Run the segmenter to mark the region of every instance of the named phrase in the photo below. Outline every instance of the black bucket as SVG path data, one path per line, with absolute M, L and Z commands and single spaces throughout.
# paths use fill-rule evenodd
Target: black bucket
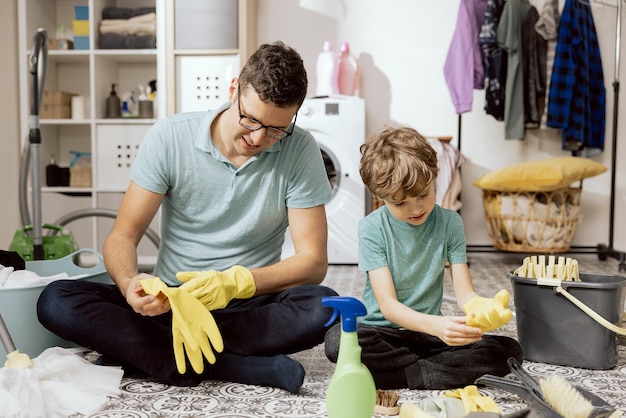
M 512 284 L 517 326 L 518 339 L 524 351 L 524 358 L 531 361 L 590 369 L 610 369 L 616 365 L 618 358 L 618 338 L 616 333 L 606 328 L 556 290 L 554 283 L 558 283 L 566 291 L 613 325 L 621 328 L 626 294 L 626 278 L 621 276 L 589 274 L 580 273 L 580 282 L 569 281 L 540 284 L 540 280 L 520 277 L 508 272 Z

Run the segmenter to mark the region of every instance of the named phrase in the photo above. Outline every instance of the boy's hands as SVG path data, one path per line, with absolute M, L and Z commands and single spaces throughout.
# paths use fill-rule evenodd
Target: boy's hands
M 461 346 L 473 343 L 482 340 L 483 333 L 479 328 L 466 325 L 466 317 L 462 316 L 439 316 L 433 315 L 432 318 L 434 321 L 431 329 L 428 333 L 439 338 L 445 343 L 450 346 Z
M 502 326 L 508 322 L 512 317 L 511 311 L 507 308 L 509 303 L 509 293 L 506 289 L 502 289 L 492 298 L 487 298 L 476 296 L 472 298 L 463 306 L 463 310 L 467 316 L 467 325 L 478 327 L 484 332 L 488 332 Z

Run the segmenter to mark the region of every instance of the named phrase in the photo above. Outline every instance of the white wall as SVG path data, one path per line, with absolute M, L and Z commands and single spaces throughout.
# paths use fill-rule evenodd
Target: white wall
M 427 135 L 452 135 L 458 145 L 458 118 L 453 108 L 443 74 L 443 64 L 455 26 L 460 0 L 432 1 L 400 0 L 329 0 L 340 5 L 340 14 L 337 18 L 301 8 L 297 0 L 258 0 L 258 43 L 280 39 L 298 49 L 305 60 L 310 82 L 309 94 L 314 95 L 316 58 L 324 40 L 330 40 L 336 49 L 342 41 L 348 41 L 361 67 L 367 114 L 366 135 L 371 135 L 386 124 L 407 124 Z M 481 191 L 470 184 L 485 173 L 514 163 L 570 154 L 560 149 L 560 135 L 552 130 L 529 133 L 524 141 L 504 139 L 504 124 L 483 112 L 484 91 L 475 91 L 473 110 L 462 116 L 461 149 L 467 160 L 462 169 L 464 186 L 462 194 L 463 207 L 461 212 L 465 221 L 468 245 L 491 244 L 484 221 Z M 595 246 L 599 243 L 607 244 L 609 237 L 609 215 L 610 171 L 585 181 L 581 206 L 582 214 L 573 245 L 578 246 Z M 606 149 L 604 153 L 593 159 L 611 168 L 611 148 L 616 15 L 616 7 L 593 4 L 593 12 L 601 49 L 607 93 Z M 626 251 L 626 217 L 620 214 L 626 213 L 626 126 L 620 126 L 614 237 L 614 248 Z M 625 120 L 626 104 L 620 107 L 620 120 Z M 622 66 L 619 78 L 626 79 L 626 70 Z M 324 0 L 307 1 L 322 4 Z

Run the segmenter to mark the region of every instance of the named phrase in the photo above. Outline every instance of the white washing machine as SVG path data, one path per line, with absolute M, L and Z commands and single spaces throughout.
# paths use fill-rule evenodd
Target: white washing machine
M 306 99 L 298 114 L 297 125 L 311 132 L 316 139 L 322 153 L 328 177 L 332 187 L 332 199 L 326 206 L 326 213 L 328 221 L 328 260 L 330 264 L 356 264 L 358 260 L 358 221 L 365 216 L 366 206 L 366 191 L 359 173 L 360 153 L 359 148 L 365 139 L 365 104 L 362 98 L 349 96 L 333 96 L 329 97 Z M 289 230 L 287 230 L 283 252 L 283 258 L 293 255 L 294 251 Z

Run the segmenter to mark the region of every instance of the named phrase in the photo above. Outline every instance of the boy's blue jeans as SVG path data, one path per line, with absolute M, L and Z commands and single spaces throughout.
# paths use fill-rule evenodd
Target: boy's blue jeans
M 245 358 L 252 356 L 259 357 L 269 357 L 281 354 L 288 354 L 311 348 L 323 342 L 326 329 L 325 324 L 332 315 L 332 309 L 321 305 L 321 297 L 338 295 L 332 289 L 318 285 L 309 285 L 292 288 L 276 294 L 258 296 L 248 299 L 235 299 L 225 308 L 212 312 L 221 332 L 224 343 L 224 353 L 217 354 L 218 361 L 212 366 L 205 361 L 205 372 L 201 375 L 196 374 L 189 364 L 184 375 L 179 374 L 176 368 L 173 350 L 170 312 L 152 318 L 135 313 L 115 285 L 107 285 L 80 280 L 60 280 L 51 283 L 44 289 L 38 301 L 37 312 L 39 320 L 46 328 L 63 338 L 95 351 L 124 366 L 130 366 L 166 383 L 179 386 L 193 386 L 207 379 L 241 381 L 239 374 L 245 372 Z

